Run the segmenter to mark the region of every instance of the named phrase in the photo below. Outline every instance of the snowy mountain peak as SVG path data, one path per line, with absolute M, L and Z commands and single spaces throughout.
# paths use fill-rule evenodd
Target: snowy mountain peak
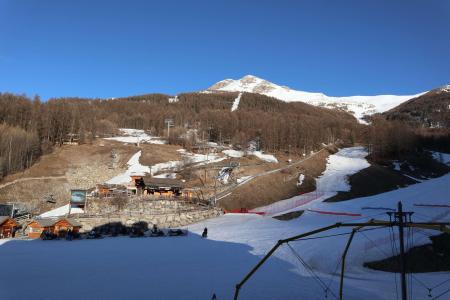
M 265 80 L 252 75 L 247 75 L 237 80 L 227 79 L 220 81 L 209 88 L 208 87 L 208 91 L 218 91 L 241 92 L 259 93 L 262 94 L 267 93 L 277 88 L 278 86 Z
M 443 92 L 450 92 L 450 84 L 449 84 L 442 86 L 439 90 Z
M 395 107 L 408 100 L 419 96 L 424 93 L 403 96 L 389 95 L 367 96 L 332 97 L 321 93 L 317 93 L 294 90 L 286 86 L 281 86 L 252 75 L 247 75 L 237 80 L 231 79 L 226 79 L 218 82 L 207 89 L 207 92 L 241 92 L 256 93 L 279 99 L 286 102 L 304 102 L 313 105 L 328 108 L 335 108 L 347 111 L 352 114 L 361 121 L 365 115 L 369 115 L 386 111 Z

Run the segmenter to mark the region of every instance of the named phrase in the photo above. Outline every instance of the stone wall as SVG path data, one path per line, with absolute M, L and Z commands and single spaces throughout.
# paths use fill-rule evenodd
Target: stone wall
M 155 214 L 150 212 L 134 213 L 116 213 L 108 215 L 79 217 L 75 219 L 82 224 L 82 231 L 86 232 L 91 230 L 95 227 L 114 222 L 120 222 L 124 225 L 129 226 L 138 222 L 147 222 L 149 227 L 150 227 L 154 224 L 161 228 L 172 228 L 184 226 L 198 222 L 207 219 L 219 216 L 224 212 L 217 208 L 205 208 L 188 211 L 184 211 L 161 214 Z

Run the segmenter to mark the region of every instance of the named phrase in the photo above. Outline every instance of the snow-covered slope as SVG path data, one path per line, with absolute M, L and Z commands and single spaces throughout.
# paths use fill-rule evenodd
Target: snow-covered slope
M 125 237 L 75 241 L 32 241 L 8 239 L 0 240 L 0 299 L 165 299 L 211 299 L 214 292 L 219 299 L 232 299 L 235 285 L 279 240 L 339 222 L 360 222 L 372 219 L 389 220 L 386 212 L 396 208 L 397 201 L 403 201 L 405 210 L 414 212 L 413 221 L 449 221 L 450 208 L 438 204 L 447 204 L 449 175 L 386 193 L 338 203 L 319 203 L 313 211 L 306 210 L 300 218 L 286 221 L 256 215 L 230 214 L 188 226 L 190 233 L 187 237 L 173 237 L 132 239 Z M 293 242 L 289 244 L 314 271 L 317 278 L 298 262 L 297 258 L 287 245 L 281 246 L 259 271 L 243 287 L 239 299 L 326 299 L 336 299 L 339 287 L 340 258 L 344 250 L 350 229 L 340 228 L 314 236 L 319 238 Z M 398 244 L 398 234 L 387 228 L 365 231 L 361 230 L 355 235 L 347 258 L 344 291 L 344 299 L 365 299 L 384 300 L 397 298 L 395 274 L 371 270 L 363 267 L 364 262 L 382 259 L 392 255 L 391 238 Z M 418 281 L 433 289 L 432 296 L 436 297 L 448 289 L 449 272 L 416 273 L 411 289 L 415 299 L 428 299 L 428 291 Z M 407 247 L 429 243 L 428 236 L 437 232 L 417 228 L 412 231 L 413 237 Z M 317 211 L 349 212 L 360 214 L 356 216 L 317 213 Z M 204 227 L 208 227 L 208 239 L 201 239 L 200 235 Z M 53 284 L 51 289 L 42 288 L 50 278 Z M 324 282 L 328 286 L 327 294 L 316 278 Z M 54 276 L 61 273 L 65 276 Z
M 220 81 L 208 88 L 208 92 L 218 92 L 222 91 L 233 92 L 242 92 L 257 93 L 276 98 L 288 102 L 304 102 L 312 105 L 329 108 L 337 108 L 342 109 L 351 113 L 360 120 L 365 115 L 370 115 L 375 113 L 387 111 L 408 100 L 424 94 L 408 95 L 401 96 L 393 95 L 359 96 L 337 97 L 328 96 L 322 93 L 316 93 L 294 90 L 285 86 L 281 86 L 251 75 L 248 75 L 238 80 L 228 79 Z

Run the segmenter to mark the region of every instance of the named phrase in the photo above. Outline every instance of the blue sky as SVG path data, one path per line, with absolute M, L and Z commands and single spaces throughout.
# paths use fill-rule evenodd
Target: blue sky
M 112 97 L 158 92 L 171 94 L 204 89 L 220 80 L 252 74 L 276 83 L 307 91 L 319 91 L 331 95 L 412 94 L 450 83 L 450 0 L 399 0 L 281 1 L 248 0 L 228 1 L 121 1 L 79 0 L 75 1 L 45 0 L 34 1 L 0 0 L 0 91 L 40 95 L 44 99 L 61 96 Z

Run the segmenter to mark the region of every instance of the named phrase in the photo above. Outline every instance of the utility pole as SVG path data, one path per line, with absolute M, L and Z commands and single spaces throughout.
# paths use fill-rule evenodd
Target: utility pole
M 402 300 L 407 300 L 407 295 L 406 274 L 406 263 L 404 243 L 404 224 L 406 220 L 406 216 L 412 213 L 408 212 L 403 212 L 402 203 L 398 201 L 398 211 L 394 213 L 394 215 L 398 224 L 399 232 L 400 255 L 399 258 L 401 277 Z
M 170 127 L 173 127 L 174 126 L 174 122 L 173 119 L 169 118 L 168 118 L 166 119 L 165 120 L 165 124 L 167 124 L 167 137 L 169 140 L 170 136 Z
M 354 235 L 363 227 L 370 227 L 374 228 L 379 227 L 393 227 L 398 226 L 400 235 L 400 254 L 401 276 L 402 300 L 407 300 L 406 270 L 406 266 L 404 242 L 404 228 L 421 228 L 435 230 L 442 232 L 450 232 L 450 229 L 445 226 L 450 225 L 450 222 L 412 222 L 411 219 L 412 212 L 404 212 L 401 202 L 398 202 L 398 211 L 387 214 L 395 217 L 395 221 L 378 221 L 373 219 L 368 222 L 356 223 L 338 223 L 294 236 L 286 239 L 279 240 L 259 262 L 250 271 L 235 287 L 234 300 L 238 299 L 239 293 L 242 287 L 275 251 L 283 244 L 302 239 L 308 236 L 333 229 L 338 228 L 352 227 L 353 228 L 342 257 L 341 278 L 339 295 L 340 293 L 340 299 L 343 299 L 343 288 L 345 264 L 345 259 Z

